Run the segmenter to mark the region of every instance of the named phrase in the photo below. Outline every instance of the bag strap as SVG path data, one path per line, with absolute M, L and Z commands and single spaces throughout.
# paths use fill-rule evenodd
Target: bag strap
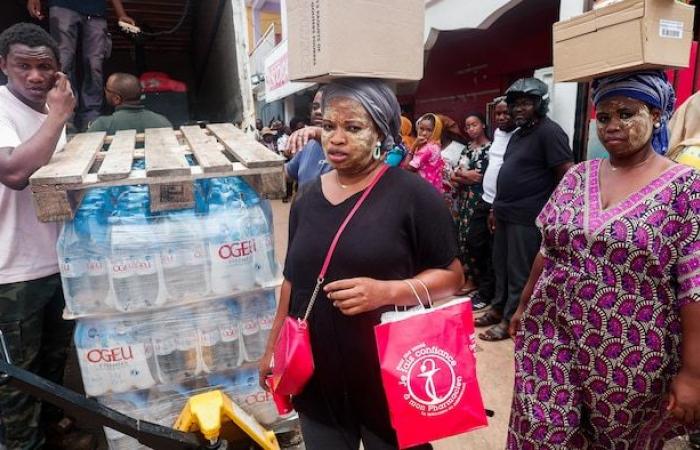
M 384 164 L 370 184 L 365 189 L 362 195 L 355 204 L 339 227 L 330 245 L 320 272 L 308 306 L 302 320 L 307 321 L 321 286 L 324 281 L 329 265 L 336 248 L 341 235 L 352 218 L 360 207 L 364 202 L 378 182 L 390 166 Z

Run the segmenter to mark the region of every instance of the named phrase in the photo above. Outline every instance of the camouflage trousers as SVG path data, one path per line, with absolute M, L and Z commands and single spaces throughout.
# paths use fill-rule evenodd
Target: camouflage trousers
M 61 314 L 65 305 L 59 274 L 34 280 L 0 285 L 0 328 L 4 335 L 10 356 L 14 365 L 33 372 L 56 383 L 62 384 L 65 363 L 72 336 L 74 325 L 72 321 L 64 321 Z M 60 419 L 61 411 L 51 405 L 45 405 L 44 410 L 40 401 L 13 388 L 5 386 L 0 388 L 0 449 L 33 449 L 42 448 L 44 441 L 43 430 L 45 422 Z

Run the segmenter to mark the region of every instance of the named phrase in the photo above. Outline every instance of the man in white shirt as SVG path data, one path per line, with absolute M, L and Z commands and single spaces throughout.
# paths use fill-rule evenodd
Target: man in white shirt
M 505 97 L 495 98 L 494 120 L 495 128 L 494 137 L 489 150 L 489 163 L 482 181 L 483 191 L 482 198 L 487 204 L 492 205 L 496 195 L 496 189 L 498 174 L 503 163 L 505 153 L 511 136 L 515 133 L 516 127 L 509 113 L 508 107 L 505 101 Z M 482 240 L 490 240 L 493 238 L 487 234 L 491 231 L 492 235 L 495 231 L 495 221 L 493 217 L 493 209 L 490 210 L 488 223 L 489 231 L 483 231 L 479 237 Z M 483 310 L 490 306 L 492 299 L 478 297 L 473 304 L 474 311 Z
M 494 108 L 494 123 L 496 127 L 494 133 L 493 141 L 489 150 L 489 163 L 482 182 L 484 192 L 482 196 L 483 200 L 492 205 L 496 196 L 496 192 L 498 175 L 504 159 L 505 152 L 511 137 L 516 132 L 516 126 L 511 117 L 508 108 L 505 97 L 500 97 L 495 100 L 496 104 Z M 490 215 L 489 225 L 492 232 L 494 232 L 494 224 L 492 211 Z
M 37 25 L 19 23 L 0 33 L 0 67 L 8 80 L 7 85 L 0 87 L 0 212 L 0 325 L 13 363 L 58 383 L 62 382 L 64 364 L 72 335 L 73 323 L 61 319 L 64 302 L 56 253 L 56 242 L 59 229 L 56 223 L 40 223 L 37 219 L 27 181 L 36 170 L 47 163 L 55 151 L 65 144 L 65 125 L 73 112 L 75 101 L 70 84 L 65 74 L 59 72 L 59 52 L 55 41 Z M 44 441 L 43 431 L 48 421 L 55 420 L 59 410 L 43 407 L 39 401 L 15 389 L 5 386 L 0 388 L 0 448 L 17 449 L 41 448 Z

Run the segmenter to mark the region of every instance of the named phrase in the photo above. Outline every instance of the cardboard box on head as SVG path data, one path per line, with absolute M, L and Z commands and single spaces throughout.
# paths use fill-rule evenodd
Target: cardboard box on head
M 555 23 L 553 27 L 553 49 L 554 77 L 556 82 L 573 81 L 583 82 L 614 73 L 648 69 L 658 69 L 680 67 L 688 67 L 693 33 L 694 7 L 672 0 L 624 0 L 586 13 L 568 20 Z
M 423 77 L 425 0 L 287 0 L 287 20 L 290 31 L 289 44 L 289 76 L 292 81 L 327 81 L 336 77 L 363 77 L 418 81 Z

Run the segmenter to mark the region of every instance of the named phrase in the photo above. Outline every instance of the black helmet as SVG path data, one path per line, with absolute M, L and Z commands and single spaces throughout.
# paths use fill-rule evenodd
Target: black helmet
M 542 81 L 536 78 L 521 78 L 512 84 L 506 91 L 506 101 L 509 105 L 514 102 L 515 98 L 525 95 L 526 96 L 535 97 L 538 101 L 536 108 L 541 116 L 545 116 L 548 110 L 549 97 L 547 85 Z

